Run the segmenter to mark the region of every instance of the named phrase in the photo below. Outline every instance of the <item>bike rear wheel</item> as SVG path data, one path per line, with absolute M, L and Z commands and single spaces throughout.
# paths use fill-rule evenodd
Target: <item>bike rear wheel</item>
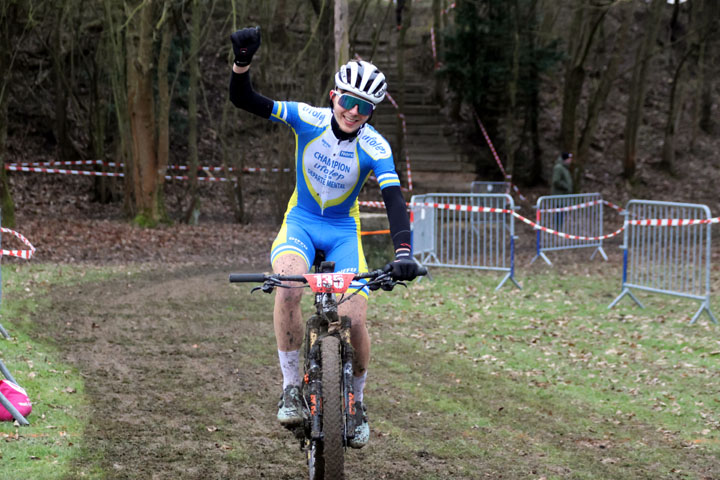
M 321 344 L 322 392 L 323 399 L 322 416 L 323 442 L 322 447 L 315 452 L 323 457 L 321 462 L 324 466 L 324 479 L 344 479 L 344 429 L 343 400 L 340 347 L 340 342 L 338 338 L 333 336 L 324 337 Z

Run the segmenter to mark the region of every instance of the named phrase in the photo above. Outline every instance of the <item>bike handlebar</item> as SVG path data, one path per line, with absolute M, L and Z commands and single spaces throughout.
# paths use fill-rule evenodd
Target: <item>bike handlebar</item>
M 265 274 L 259 273 L 236 273 L 234 274 L 230 274 L 229 278 L 229 282 L 234 283 L 249 282 L 260 283 L 265 281 L 267 277 Z
M 306 283 L 305 277 L 301 275 L 278 275 L 274 274 L 268 275 L 260 273 L 236 273 L 234 274 L 230 274 L 229 279 L 230 283 L 261 283 L 267 280 L 272 279 L 279 281 L 284 281 L 301 282 Z M 386 273 L 382 270 L 376 270 L 355 275 L 354 280 L 367 279 L 374 279 Z M 422 276 L 427 275 L 428 272 L 426 267 L 420 266 L 418 269 L 418 276 Z

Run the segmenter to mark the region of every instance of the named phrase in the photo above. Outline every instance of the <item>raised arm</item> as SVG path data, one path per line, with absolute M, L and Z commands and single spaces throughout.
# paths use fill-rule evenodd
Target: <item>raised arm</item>
M 231 40 L 235 57 L 232 70 L 229 93 L 230 100 L 237 107 L 264 118 L 269 118 L 273 108 L 274 101 L 254 91 L 250 78 L 249 69 L 253 56 L 260 47 L 261 39 L 260 27 L 240 29 L 231 35 Z

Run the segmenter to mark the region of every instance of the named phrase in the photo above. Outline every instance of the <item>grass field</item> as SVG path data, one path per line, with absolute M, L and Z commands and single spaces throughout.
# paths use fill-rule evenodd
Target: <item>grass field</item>
M 626 299 L 610 311 L 606 307 L 619 292 L 619 280 L 598 270 L 542 268 L 523 277 L 523 290 L 507 285 L 495 293 L 498 278 L 491 274 L 434 269 L 433 278 L 414 283 L 411 288 L 376 294 L 371 303 L 368 322 L 374 345 L 367 391 L 373 434 L 372 447 L 349 459 L 351 468 L 396 466 L 398 478 L 613 479 L 717 479 L 720 468 L 720 339 L 718 328 L 703 315 L 695 326 L 687 323 L 697 308 L 696 302 L 655 295 L 639 295 L 648 308 L 642 310 Z M 93 379 L 83 377 L 73 366 L 60 362 L 62 346 L 34 341 L 32 313 L 53 308 L 43 293 L 58 286 L 76 285 L 79 296 L 85 285 L 129 275 L 125 268 L 81 270 L 47 265 L 3 267 L 2 322 L 14 339 L 0 341 L 1 358 L 29 392 L 34 404 L 30 427 L 0 424 L 0 478 L 66 479 L 73 463 L 96 466 L 81 470 L 89 478 L 125 478 L 102 470 L 112 459 L 95 462 L 90 457 L 98 454 L 82 438 L 88 420 L 84 385 Z M 249 288 L 230 288 L 213 296 L 209 317 L 253 319 L 266 332 L 242 352 L 249 368 L 275 368 L 274 342 L 267 318 L 272 298 L 263 294 L 249 295 Z M 255 462 L 257 445 L 228 438 L 217 442 L 227 442 L 229 459 L 240 464 Z M 300 456 L 295 450 L 274 458 L 271 450 L 264 461 L 281 463 Z M 272 434 L 261 445 L 287 442 L 281 434 Z M 238 409 L 254 410 L 254 396 Z M 200 303 L 188 306 L 188 312 L 205 310 Z M 225 425 L 210 434 L 221 436 Z M 720 312 L 716 299 L 712 310 Z

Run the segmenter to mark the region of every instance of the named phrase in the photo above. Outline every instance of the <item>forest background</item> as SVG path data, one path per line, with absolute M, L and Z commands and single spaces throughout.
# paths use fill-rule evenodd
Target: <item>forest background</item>
M 508 172 L 529 199 L 548 192 L 549 171 L 559 151 L 575 152 L 574 174 L 576 191 L 597 191 L 618 204 L 632 197 L 706 203 L 716 212 L 719 206 L 714 179 L 718 178 L 717 97 L 720 50 L 720 6 L 715 0 L 516 0 L 409 1 L 165 0 L 0 0 L 0 40 L 0 188 L 4 226 L 15 225 L 15 211 L 31 198 L 50 197 L 41 209 L 58 202 L 87 205 L 144 226 L 177 221 L 195 223 L 199 218 L 245 223 L 278 218 L 291 191 L 292 174 L 242 174 L 243 167 L 292 168 L 292 137 L 277 132 L 278 127 L 232 107 L 227 94 L 232 56 L 229 34 L 239 27 L 261 25 L 264 42 L 252 66 L 255 88 L 268 97 L 324 104 L 337 63 L 358 53 L 371 60 L 383 47 L 391 61 L 391 89 L 403 112 L 405 80 L 426 80 L 431 100 L 443 106 L 442 126 L 473 163 L 477 180 L 503 180 L 478 125 L 481 118 Z M 10 166 L 28 162 L 66 162 L 101 159 L 106 165 L 89 167 L 125 176 L 83 178 L 7 171 Z M 222 167 L 240 181 L 211 184 L 198 181 L 199 166 Z M 401 175 L 406 176 L 402 143 L 394 153 Z M 165 175 L 187 174 L 187 180 L 164 182 Z

